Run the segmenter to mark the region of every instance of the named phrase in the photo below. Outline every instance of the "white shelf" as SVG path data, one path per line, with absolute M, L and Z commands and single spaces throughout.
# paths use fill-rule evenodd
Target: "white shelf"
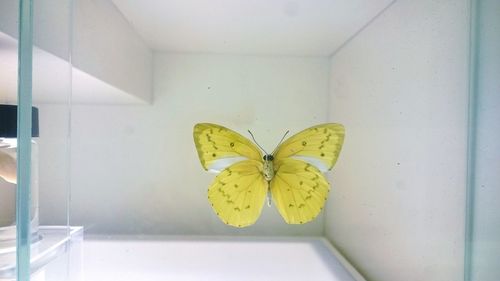
M 69 63 L 64 59 L 43 50 L 34 46 L 33 55 L 33 101 L 35 104 L 46 103 L 68 103 L 71 94 L 71 103 L 82 104 L 147 104 L 147 102 L 99 79 L 75 67 L 71 67 Z M 0 103 L 16 103 L 17 99 L 17 69 L 18 67 L 17 40 L 4 33 L 0 32 Z
M 73 88 L 72 103 L 81 104 L 147 104 L 152 102 L 152 87 L 153 55 L 151 50 L 112 3 L 107 1 L 79 0 L 70 5 L 69 1 L 58 0 L 56 1 L 38 1 L 33 7 L 33 93 L 34 103 L 67 103 L 69 95 L 69 90 Z M 17 56 L 18 18 L 18 0 L 0 1 L 0 102 L 15 102 L 17 90 Z M 72 67 L 68 63 L 70 56 Z M 73 78 L 70 78 L 71 69 Z

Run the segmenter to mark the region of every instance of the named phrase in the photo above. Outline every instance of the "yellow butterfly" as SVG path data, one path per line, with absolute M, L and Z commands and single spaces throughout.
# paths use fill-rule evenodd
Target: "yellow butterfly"
M 209 171 L 220 172 L 208 189 L 208 198 L 214 210 L 221 220 L 230 226 L 243 227 L 254 224 L 260 215 L 267 193 L 269 202 L 271 196 L 281 215 L 288 224 L 301 224 L 313 220 L 321 211 L 327 198 L 329 190 L 329 184 L 322 173 L 333 167 L 339 155 L 344 139 L 344 127 L 340 124 L 328 123 L 315 126 L 304 130 L 291 137 L 277 147 L 270 155 L 264 151 L 264 157 L 256 145 L 241 135 L 229 129 L 219 125 L 207 123 L 195 124 L 193 135 L 199 158 L 204 169 Z

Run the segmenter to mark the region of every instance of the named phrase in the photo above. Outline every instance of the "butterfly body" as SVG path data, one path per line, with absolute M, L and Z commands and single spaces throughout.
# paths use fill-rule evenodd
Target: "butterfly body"
M 290 224 L 299 224 L 308 222 L 314 219 L 321 211 L 327 198 L 330 186 L 322 172 L 330 170 L 336 162 L 344 140 L 344 127 L 339 124 L 330 123 L 318 125 L 304 130 L 291 137 L 277 147 L 273 153 L 263 155 L 257 146 L 248 139 L 229 129 L 215 124 L 201 123 L 195 125 L 193 135 L 200 162 L 205 170 L 219 172 L 208 190 L 208 198 L 215 212 L 224 223 L 238 227 L 244 227 L 254 224 L 260 214 L 267 196 L 269 205 L 271 198 L 279 212 L 286 222 Z
M 265 155 L 263 158 L 264 162 L 263 169 L 263 174 L 265 179 L 269 182 L 273 179 L 274 175 L 275 171 L 274 173 L 273 156 L 271 155 Z

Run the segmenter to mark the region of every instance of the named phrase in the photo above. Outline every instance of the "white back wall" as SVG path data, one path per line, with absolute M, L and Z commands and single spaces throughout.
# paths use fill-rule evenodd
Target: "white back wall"
M 238 229 L 224 225 L 213 212 L 207 199 L 207 189 L 215 175 L 205 172 L 199 163 L 192 138 L 192 129 L 196 122 L 213 122 L 225 125 L 247 136 L 246 130 L 250 129 L 265 148 L 271 151 L 287 129 L 294 133 L 308 126 L 326 121 L 329 83 L 329 58 L 302 58 L 175 54 L 157 53 L 154 58 L 154 101 L 152 105 L 123 106 L 93 105 L 75 105 L 72 109 L 72 189 L 71 216 L 73 225 L 84 225 L 88 232 L 97 233 L 167 234 L 318 235 L 323 234 L 323 216 L 308 224 L 299 226 L 285 225 L 275 207 L 264 207 L 261 217 L 253 227 Z M 45 218 L 55 215 L 48 212 L 41 212 Z M 41 202 L 42 207 L 56 202 Z
M 368 279 L 386 281 L 463 280 L 463 259 L 467 118 L 468 1 L 412 1 L 402 0 L 397 2 L 334 56 L 331 61 L 331 120 L 342 123 L 347 127 L 344 148 L 335 169 L 331 197 L 327 206 L 326 235 L 361 271 Z

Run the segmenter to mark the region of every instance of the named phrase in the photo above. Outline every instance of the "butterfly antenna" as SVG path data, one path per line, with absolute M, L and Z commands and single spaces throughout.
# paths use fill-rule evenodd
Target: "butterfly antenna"
M 248 130 L 248 131 L 251 136 L 253 140 L 262 151 L 264 151 L 264 154 L 265 152 L 267 156 L 268 154 L 258 143 L 254 137 L 254 136 L 250 130 Z
M 272 153 L 273 156 L 274 154 L 278 148 L 279 146 L 283 141 L 286 136 L 289 132 L 289 131 L 288 129 L 281 139 Z

